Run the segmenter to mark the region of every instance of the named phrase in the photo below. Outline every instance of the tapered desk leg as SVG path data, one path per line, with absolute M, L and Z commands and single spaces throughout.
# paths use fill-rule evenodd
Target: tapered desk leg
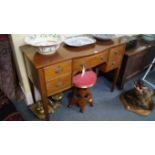
M 111 91 L 113 92 L 115 88 L 118 78 L 119 72 L 120 69 L 118 68 L 114 70 L 114 76 L 112 86 L 112 90 Z
M 32 95 L 33 103 L 37 102 L 36 101 L 35 94 L 34 86 L 30 79 L 29 78 L 29 82 Z
M 44 70 L 42 69 L 41 68 L 38 72 L 39 76 L 40 90 L 40 91 L 42 98 L 43 106 L 45 114 L 45 117 L 48 122 L 50 120 L 48 106 L 48 99 L 46 85 L 44 73 Z

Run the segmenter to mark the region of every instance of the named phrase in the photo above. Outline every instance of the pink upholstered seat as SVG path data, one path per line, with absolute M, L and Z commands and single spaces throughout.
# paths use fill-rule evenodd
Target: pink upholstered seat
M 87 71 L 83 74 L 81 73 L 74 76 L 73 78 L 73 82 L 74 86 L 78 87 L 79 88 L 88 88 L 93 86 L 96 82 L 97 78 L 96 73 L 95 73 L 92 71 Z

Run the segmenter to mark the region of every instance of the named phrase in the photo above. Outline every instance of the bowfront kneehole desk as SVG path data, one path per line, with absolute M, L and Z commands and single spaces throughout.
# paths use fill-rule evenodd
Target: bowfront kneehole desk
M 98 66 L 101 71 L 106 73 L 107 72 L 114 70 L 114 75 L 113 79 L 112 90 L 114 90 L 118 76 L 121 64 L 125 49 L 126 44 L 120 39 L 117 39 L 112 42 L 105 42 L 97 41 L 96 44 L 83 47 L 69 47 L 63 44 L 61 46 L 55 54 L 45 56 L 40 54 L 36 52 L 37 48 L 27 45 L 21 46 L 20 48 L 23 53 L 28 77 L 31 83 L 33 83 L 40 92 L 42 98 L 44 110 L 45 112 L 46 120 L 49 120 L 48 105 L 48 97 L 55 94 L 59 93 L 72 87 L 72 78 L 77 72 L 81 71 L 82 67 L 91 68 Z

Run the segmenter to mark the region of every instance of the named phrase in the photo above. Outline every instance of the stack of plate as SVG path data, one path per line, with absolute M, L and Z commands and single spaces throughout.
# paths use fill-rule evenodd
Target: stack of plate
M 155 41 L 155 34 L 144 34 L 142 37 L 144 40 L 149 42 L 150 40 L 150 42 Z
M 113 34 L 95 34 L 93 35 L 96 39 L 104 41 L 108 41 L 114 39 L 115 35 Z

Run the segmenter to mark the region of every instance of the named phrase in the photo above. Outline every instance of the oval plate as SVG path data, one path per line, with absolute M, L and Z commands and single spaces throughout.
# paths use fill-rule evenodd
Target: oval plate
M 79 36 L 75 37 L 69 38 L 64 41 L 65 44 L 69 46 L 76 47 L 87 46 L 85 45 L 95 44 L 96 42 L 96 40 L 90 37 L 84 36 Z

